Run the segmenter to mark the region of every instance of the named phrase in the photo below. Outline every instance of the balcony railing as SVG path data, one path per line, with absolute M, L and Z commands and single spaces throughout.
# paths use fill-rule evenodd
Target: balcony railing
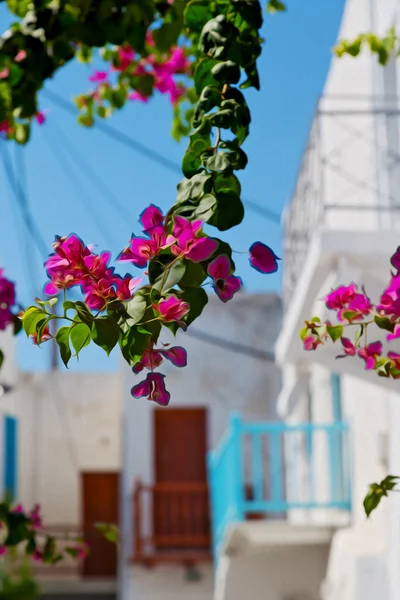
M 190 563 L 211 559 L 211 546 L 210 515 L 208 493 L 208 486 L 204 483 L 162 483 L 151 485 L 145 485 L 138 481 L 135 485 L 133 500 L 134 536 L 134 562 L 150 565 L 160 562 L 175 562 Z
M 284 225 L 285 233 L 285 256 L 284 289 L 286 306 L 291 297 L 299 277 L 302 273 L 311 239 L 315 232 L 321 228 L 360 231 L 382 229 L 400 229 L 400 105 L 398 97 L 332 96 L 321 96 L 312 124 L 306 148 L 304 152 L 292 198 L 285 211 Z
M 211 498 L 213 543 L 214 557 L 218 556 L 220 546 L 227 528 L 230 524 L 244 520 L 253 514 L 268 516 L 281 515 L 297 509 L 333 509 L 347 511 L 351 509 L 349 450 L 349 432 L 347 424 L 337 423 L 326 425 L 309 423 L 296 425 L 289 425 L 282 423 L 244 423 L 237 414 L 231 416 L 230 425 L 217 449 L 209 454 L 208 464 Z M 252 492 L 250 500 L 246 493 L 250 485 Z

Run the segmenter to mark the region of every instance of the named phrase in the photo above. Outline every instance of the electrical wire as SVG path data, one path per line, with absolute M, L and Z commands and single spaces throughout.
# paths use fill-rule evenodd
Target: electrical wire
M 274 357 L 273 353 L 258 349 L 245 345 L 211 334 L 195 329 L 191 326 L 186 332 L 185 335 L 206 343 L 216 346 L 224 350 L 239 354 L 245 355 L 259 360 L 265 362 L 274 362 Z
M 69 167 L 69 158 L 61 146 L 56 147 L 50 135 L 45 132 L 44 138 L 56 160 L 60 166 L 66 178 L 75 191 L 79 200 L 81 200 L 84 207 L 89 216 L 94 222 L 98 230 L 103 237 L 105 242 L 108 244 L 109 240 L 109 229 L 103 219 L 99 215 L 95 204 L 91 196 L 86 190 L 78 177 L 76 177 Z
M 99 192 L 125 225 L 133 220 L 136 219 L 124 205 L 120 201 L 116 194 L 111 189 L 98 175 L 88 162 L 78 150 L 74 144 L 60 127 L 52 123 L 52 127 L 56 130 L 58 138 L 62 140 L 63 147 L 70 157 L 71 160 L 88 180 Z
M 144 156 L 157 163 L 174 173 L 181 175 L 182 171 L 180 166 L 163 155 L 115 128 L 103 121 L 98 121 L 95 126 L 100 131 L 134 151 L 139 153 Z M 249 209 L 270 221 L 280 225 L 281 219 L 280 214 L 268 209 L 257 203 L 244 197 L 242 202 L 247 205 Z M 48 90 L 44 90 L 43 94 L 61 108 L 72 115 L 76 116 L 76 109 L 72 103 L 66 100 L 57 94 Z

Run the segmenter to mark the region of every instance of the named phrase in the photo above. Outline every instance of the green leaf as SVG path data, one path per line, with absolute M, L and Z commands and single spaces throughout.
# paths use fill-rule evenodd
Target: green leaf
M 327 325 L 326 330 L 333 342 L 335 342 L 342 337 L 344 329 L 342 325 L 332 326 Z
M 103 535 L 105 539 L 115 544 L 118 544 L 119 532 L 118 526 L 116 524 L 100 523 L 95 523 L 94 526 L 97 531 Z
M 189 178 L 198 173 L 201 166 L 201 160 L 199 156 L 194 150 L 188 149 L 185 154 L 182 163 L 182 170 L 185 177 Z
M 254 2 L 254 0 L 233 0 L 235 10 L 237 10 L 243 19 L 245 21 L 252 27 L 256 29 L 260 29 L 263 23 L 261 7 L 259 2 Z M 278 2 L 278 5 L 282 6 L 284 11 L 285 9 L 284 5 L 280 2 Z
M 21 331 L 23 326 L 22 324 L 22 320 L 16 315 L 14 315 L 13 318 L 14 331 L 14 335 L 16 335 Z
M 361 323 L 355 335 L 355 340 L 354 345 L 359 348 L 360 340 L 364 332 L 365 326 L 362 324 Z
M 36 332 L 36 327 L 39 322 L 47 317 L 47 313 L 42 309 L 35 306 L 31 306 L 23 313 L 22 320 L 22 324 L 25 332 L 27 336 L 32 335 Z
M 65 315 L 67 311 L 71 309 L 75 309 L 75 303 L 71 301 L 67 300 L 63 302 L 63 307 L 64 313 Z
M 195 209 L 192 214 L 192 219 L 200 219 L 205 222 L 209 222 L 215 212 L 217 208 L 217 201 L 216 197 L 211 194 L 205 194 L 201 199 L 198 205 Z
M 184 22 L 186 27 L 191 30 L 191 32 L 199 33 L 202 31 L 204 24 L 212 18 L 212 14 L 210 10 L 210 4 L 209 0 L 193 0 L 187 4 L 184 13 Z
M 279 0 L 269 0 L 267 4 L 267 10 L 272 14 L 280 11 L 281 12 L 286 11 L 286 7 L 284 3 Z
M 147 303 L 145 297 L 140 293 L 136 293 L 134 297 L 127 302 L 126 303 L 126 310 L 131 320 L 131 324 L 139 323 L 142 319 L 145 313 L 147 307 Z
M 4 361 L 4 353 L 0 348 L 0 369 Z
M 383 317 L 375 315 L 374 320 L 378 327 L 381 329 L 388 330 L 386 331 L 393 332 L 394 330 L 395 324 L 390 321 L 387 317 Z
M 212 217 L 208 222 L 216 227 L 221 231 L 227 230 L 241 223 L 244 217 L 244 207 L 239 197 L 232 191 L 222 191 L 218 193 L 217 200 L 217 208 Z
M 210 192 L 212 188 L 212 176 L 205 171 L 202 171 L 189 179 L 185 179 L 179 183 L 177 189 L 178 189 L 177 200 L 179 202 L 185 202 L 189 200 L 194 201 L 198 200 L 202 195 Z
M 202 58 L 197 64 L 194 74 L 194 82 L 196 91 L 199 96 L 204 88 L 207 86 L 212 85 L 219 89 L 223 89 L 220 83 L 216 81 L 211 72 L 213 67 L 218 64 L 217 60 L 209 58 Z
M 30 125 L 27 123 L 22 124 L 18 122 L 15 126 L 14 131 L 14 135 L 15 139 L 19 144 L 23 145 L 27 143 L 29 139 L 30 135 Z
M 190 325 L 194 320 L 200 316 L 204 308 L 208 302 L 208 297 L 206 291 L 201 287 L 187 287 L 183 292 L 181 296 L 185 302 L 189 303 L 190 307 L 190 311 L 187 316 L 185 320 L 187 325 Z
M 25 17 L 26 14 L 33 3 L 32 0 L 7 0 L 7 6 L 10 12 L 21 18 Z
M 191 261 L 185 261 L 186 270 L 183 276 L 179 282 L 179 287 L 183 288 L 188 287 L 199 287 L 204 282 L 207 277 L 207 274 L 203 267 L 200 263 L 195 263 Z
M 164 277 L 164 271 L 159 275 L 157 277 L 154 282 L 152 287 L 156 290 L 164 293 L 172 288 L 180 282 L 185 273 L 186 267 L 182 260 L 177 260 L 172 266 L 168 268 L 166 275 Z M 149 270 L 149 277 L 150 275 L 150 268 Z
M 157 29 L 153 29 L 153 38 L 155 42 L 157 49 L 161 52 L 166 52 L 176 43 L 178 38 L 181 31 L 181 24 L 178 19 L 171 22 L 165 22 Z
M 364 499 L 363 504 L 365 512 L 368 518 L 372 512 L 376 509 L 380 502 L 383 495 L 382 491 L 376 484 L 372 484 L 369 489 L 368 493 Z
M 64 364 L 67 367 L 72 354 L 71 353 L 69 341 L 70 327 L 61 327 L 57 332 L 55 338 L 57 343 L 59 347 L 61 357 Z
M 217 173 L 214 179 L 214 187 L 216 192 L 223 191 L 233 191 L 236 195 L 240 197 L 241 193 L 241 185 L 238 178 L 233 174 L 221 173 Z
M 231 168 L 231 164 L 229 158 L 227 154 L 223 152 L 218 152 L 209 158 L 204 161 L 204 165 L 208 170 L 215 171 L 225 171 Z
M 70 337 L 72 345 L 75 350 L 77 356 L 82 349 L 90 343 L 91 338 L 90 329 L 87 324 L 83 323 L 79 323 L 70 327 Z
M 94 317 L 87 306 L 83 302 L 79 301 L 75 302 L 74 307 L 80 319 L 83 323 L 85 323 L 91 328 Z M 71 308 L 73 307 L 68 307 Z
M 106 351 L 108 356 L 118 342 L 120 335 L 120 329 L 116 321 L 111 317 L 99 317 L 92 322 L 91 334 L 93 342 Z
M 228 84 L 235 84 L 239 82 L 241 74 L 240 68 L 234 61 L 228 60 L 230 61 L 221 62 L 217 63 L 212 69 L 211 72 L 213 76 L 217 81 Z
M 307 336 L 309 332 L 309 330 L 307 326 L 306 326 L 302 328 L 300 332 L 300 338 L 303 342 Z

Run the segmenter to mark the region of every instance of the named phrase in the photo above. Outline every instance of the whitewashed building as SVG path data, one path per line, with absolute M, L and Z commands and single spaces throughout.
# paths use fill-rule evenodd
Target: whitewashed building
M 364 370 L 361 360 L 335 360 L 338 349 L 331 345 L 310 353 L 303 350 L 299 335 L 305 320 L 313 316 L 328 318 L 322 299 L 331 288 L 351 282 L 363 283 L 374 301 L 390 277 L 389 258 L 400 244 L 400 150 L 399 133 L 400 61 L 393 58 L 385 69 L 367 49 L 358 57 L 333 58 L 324 89 L 315 114 L 293 196 L 284 214 L 284 320 L 276 345 L 276 359 L 283 371 L 283 387 L 276 406 L 283 423 L 271 424 L 233 415 L 227 434 L 209 461 L 216 563 L 215 600 L 265 600 L 349 600 L 398 599 L 400 586 L 400 502 L 396 495 L 385 501 L 367 522 L 362 503 L 369 484 L 391 474 L 400 474 L 400 386 Z M 396 0 L 347 0 L 338 39 L 354 39 L 358 34 L 373 31 L 383 36 L 393 26 L 400 28 L 400 2 Z M 244 494 L 246 448 L 250 454 L 253 495 L 250 500 Z M 247 520 L 252 513 L 257 522 Z

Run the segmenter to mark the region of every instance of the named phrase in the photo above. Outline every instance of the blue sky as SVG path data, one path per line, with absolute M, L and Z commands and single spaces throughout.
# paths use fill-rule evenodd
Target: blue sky
M 84 130 L 75 120 L 42 95 L 40 108 L 48 109 L 47 122 L 43 127 L 35 126 L 29 146 L 22 149 L 9 145 L 8 149 L 15 159 L 20 177 L 25 164 L 29 203 L 42 236 L 50 249 L 55 234 L 65 235 L 74 230 L 88 243 L 96 243 L 100 249 L 111 249 L 114 257 L 128 241 L 132 231 L 138 232 L 137 215 L 151 202 L 166 210 L 173 202 L 179 177 L 162 166 L 110 139 L 96 129 Z M 245 172 L 240 172 L 243 196 L 279 213 L 290 198 L 315 106 L 322 89 L 331 58 L 331 50 L 337 35 L 345 0 L 288 0 L 288 13 L 266 17 L 262 33 L 265 43 L 259 66 L 262 89 L 258 92 L 251 90 L 246 93 L 252 116 L 251 134 L 244 147 L 250 161 Z M 6 180 L 4 170 L 0 161 L 0 265 L 6 268 L 7 275 L 17 283 L 19 299 L 24 304 L 31 302 L 32 294 L 39 295 L 45 280 L 42 264 L 43 260 L 28 238 Z M 157 96 L 148 104 L 133 103 L 112 117 L 110 124 L 180 165 L 186 143 L 177 144 L 170 136 L 171 108 L 166 97 Z M 253 241 L 262 240 L 282 255 L 282 235 L 280 226 L 247 209 L 244 222 L 236 229 L 226 233 L 224 237 L 237 251 L 246 251 Z M 77 149 L 77 156 L 83 156 L 125 207 L 124 215 L 110 208 L 107 202 L 72 163 L 67 163 L 67 174 L 60 165 L 65 156 L 62 149 L 64 134 Z M 92 70 L 85 65 L 73 63 L 62 69 L 45 87 L 68 100 L 88 88 L 88 76 Z M 271 276 L 263 276 L 250 268 L 246 256 L 236 255 L 237 270 L 244 280 L 245 289 L 252 292 L 279 291 L 281 286 L 281 272 Z M 49 361 L 48 348 L 37 349 L 21 334 L 17 342 L 20 367 L 24 369 L 46 369 Z M 118 357 L 106 358 L 96 348 L 87 350 L 73 369 L 116 369 Z M 0 30 L 5 30 L 11 20 L 4 2 L 0 6 Z M 28 270 L 34 273 L 34 289 Z M 127 221 L 126 212 L 133 216 Z

